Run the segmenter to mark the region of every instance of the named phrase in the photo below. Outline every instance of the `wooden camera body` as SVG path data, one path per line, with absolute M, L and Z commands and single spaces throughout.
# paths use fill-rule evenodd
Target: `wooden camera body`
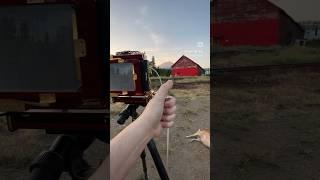
M 123 51 L 125 52 L 120 52 L 110 58 L 110 88 L 111 96 L 114 102 L 122 102 L 128 104 L 133 104 L 146 105 L 149 100 L 150 100 L 152 96 L 152 91 L 151 93 L 149 85 L 148 68 L 148 62 L 145 58 L 145 54 L 135 51 Z
M 109 53 L 109 1 L 103 0 L 1 0 L 0 5 L 0 112 L 9 112 L 9 128 L 13 130 L 20 128 L 55 129 L 105 129 L 109 103 L 109 66 L 107 58 Z

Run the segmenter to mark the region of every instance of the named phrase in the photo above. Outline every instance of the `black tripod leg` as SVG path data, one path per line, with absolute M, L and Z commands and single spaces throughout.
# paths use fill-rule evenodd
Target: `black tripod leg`
M 31 177 L 30 175 L 30 180 L 57 180 L 59 179 L 61 174 L 63 173 L 65 165 L 65 157 L 72 146 L 73 142 L 71 138 L 67 136 L 60 136 L 55 139 L 55 140 L 48 151 L 43 152 L 33 161 L 31 166 L 30 167 Z
M 143 169 L 145 180 L 148 180 L 147 168 L 146 163 L 146 154 L 144 149 L 140 156 L 142 161 Z
M 153 159 L 159 175 L 161 179 L 162 180 L 169 180 L 169 178 L 166 170 L 164 166 L 158 151 L 155 143 L 153 139 L 151 139 L 148 144 L 149 145 L 147 145 Z
M 90 147 L 90 145 L 94 142 L 95 138 L 96 137 L 92 136 L 74 135 L 76 136 L 71 136 L 69 137 L 73 139 L 73 145 L 70 149 L 68 154 L 65 158 L 66 164 L 68 168 L 67 169 L 67 170 L 72 178 L 72 180 L 81 180 L 88 179 L 88 178 L 93 172 L 93 171 L 92 167 L 88 164 L 86 160 L 83 159 L 83 154 L 86 149 Z

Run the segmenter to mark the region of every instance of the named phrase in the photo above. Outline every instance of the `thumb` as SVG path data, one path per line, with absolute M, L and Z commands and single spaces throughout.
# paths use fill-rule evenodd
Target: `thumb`
M 157 99 L 159 101 L 163 101 L 164 103 L 164 101 L 167 96 L 170 89 L 172 89 L 173 85 L 173 81 L 172 80 L 168 80 L 167 82 L 162 85 L 161 86 L 158 90 L 155 96 L 154 95 L 154 99 Z

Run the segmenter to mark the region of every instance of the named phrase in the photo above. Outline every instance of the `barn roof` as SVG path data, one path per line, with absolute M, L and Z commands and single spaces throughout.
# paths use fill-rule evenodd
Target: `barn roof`
M 277 14 L 277 9 L 276 7 L 268 3 L 267 4 L 267 0 L 214 0 L 211 4 L 212 9 L 211 12 L 211 16 L 214 23 L 217 22 L 231 22 L 245 20 L 255 20 L 264 18 L 275 17 Z
M 215 9 L 211 10 L 212 15 L 211 13 L 212 20 L 214 23 L 224 21 L 234 21 L 244 19 L 257 19 L 264 18 L 273 17 L 275 16 L 274 12 L 279 12 L 290 19 L 300 30 L 304 31 L 301 25 L 299 24 L 281 8 L 276 5 L 268 0 L 215 0 L 211 1 L 211 7 Z
M 186 56 L 184 55 L 182 56 L 170 67 L 173 68 L 177 65 L 179 64 L 177 63 L 183 60 L 186 60 L 197 66 L 202 69 L 203 69 L 201 66 Z
M 297 22 L 288 14 L 287 13 L 286 11 L 272 2 L 271 2 L 268 0 L 266 0 L 268 4 L 269 3 L 272 7 L 273 6 L 279 10 L 280 12 L 281 13 L 289 18 L 290 20 L 291 21 L 302 31 L 304 32 L 304 28 Z

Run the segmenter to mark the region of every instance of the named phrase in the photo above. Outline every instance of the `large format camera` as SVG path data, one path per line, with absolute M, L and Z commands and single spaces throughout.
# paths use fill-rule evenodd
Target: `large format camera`
M 148 66 L 148 62 L 146 58 L 145 54 L 138 51 L 125 51 L 116 53 L 116 55 L 111 57 L 110 62 L 110 90 L 113 102 L 122 102 L 127 104 L 131 104 L 146 105 L 151 98 L 153 94 L 149 87 Z
M 108 58 L 109 54 L 108 23 L 108 11 L 105 0 L 1 0 L 0 5 L 0 111 L 7 112 L 8 122 L 10 130 L 25 128 L 47 129 L 49 131 L 94 131 L 107 129 L 107 119 L 109 103 L 109 87 Z

